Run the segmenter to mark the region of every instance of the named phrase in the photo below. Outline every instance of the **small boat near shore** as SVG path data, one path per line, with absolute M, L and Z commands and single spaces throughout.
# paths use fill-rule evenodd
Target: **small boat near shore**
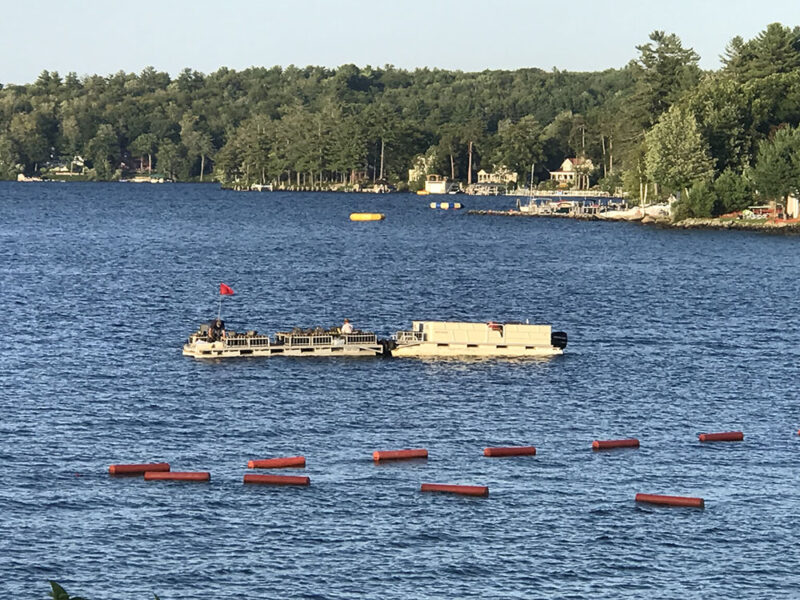
M 183 355 L 203 359 L 213 358 L 291 356 L 336 356 L 359 357 L 380 356 L 386 353 L 385 347 L 373 332 L 355 331 L 351 333 L 342 333 L 339 328 L 323 329 L 319 327 L 312 329 L 295 328 L 287 332 L 279 332 L 273 337 L 253 331 L 248 331 L 243 333 L 227 332 L 220 338 L 212 333 L 213 325 L 203 323 L 198 330 L 190 335 L 187 342 L 183 347 Z
M 659 219 L 669 219 L 670 215 L 670 207 L 669 203 L 661 203 L 645 206 L 637 206 L 626 209 L 612 210 L 597 213 L 597 217 L 602 220 L 615 221 L 640 221 L 648 217 Z

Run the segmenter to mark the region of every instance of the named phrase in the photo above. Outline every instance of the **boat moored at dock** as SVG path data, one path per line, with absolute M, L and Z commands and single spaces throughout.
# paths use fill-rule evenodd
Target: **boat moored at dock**
M 198 331 L 192 333 L 183 348 L 183 355 L 202 359 L 213 358 L 291 356 L 342 356 L 353 357 L 376 356 L 385 354 L 384 346 L 373 332 L 355 331 L 351 333 L 342 333 L 338 327 L 326 330 L 319 327 L 312 329 L 295 328 L 288 332 L 279 332 L 273 337 L 253 331 L 243 333 L 227 332 L 222 335 L 216 334 L 213 330 L 213 325 L 202 324 Z
M 548 357 L 562 354 L 567 344 L 567 334 L 563 332 L 553 332 L 550 325 L 534 325 L 522 323 L 433 321 L 412 321 L 412 330 L 396 332 L 390 355 L 397 357 Z

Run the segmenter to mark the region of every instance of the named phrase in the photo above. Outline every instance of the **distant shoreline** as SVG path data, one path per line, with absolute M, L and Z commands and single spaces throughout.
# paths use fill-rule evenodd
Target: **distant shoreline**
M 648 217 L 637 220 L 617 220 L 613 221 L 601 219 L 594 215 L 547 214 L 547 215 L 524 213 L 514 210 L 483 209 L 466 211 L 468 215 L 479 216 L 495 216 L 506 217 L 568 219 L 587 221 L 622 222 L 653 226 L 669 229 L 700 230 L 731 230 L 767 233 L 782 235 L 800 235 L 800 220 L 777 222 L 769 220 L 759 221 L 710 218 L 691 218 L 676 222 Z M 357 194 L 372 194 L 378 196 L 388 194 L 414 194 L 414 192 L 393 192 L 376 193 L 371 190 L 292 190 L 278 189 L 273 192 L 318 193 Z M 21 182 L 6 180 L 7 182 L 24 184 L 35 183 L 144 183 L 148 182 L 75 180 L 65 179 L 42 180 Z M 190 184 L 215 185 L 224 191 L 235 191 L 220 186 L 219 182 L 212 181 L 202 182 L 167 182 L 171 184 Z M 255 194 L 270 193 L 254 190 L 238 190 Z M 486 198 L 484 196 L 470 196 L 466 197 Z
M 637 220 L 617 220 L 613 221 L 601 219 L 594 215 L 568 215 L 550 214 L 544 215 L 523 213 L 512 210 L 468 210 L 467 214 L 477 216 L 493 216 L 531 218 L 569 219 L 587 221 L 598 221 L 616 223 L 631 223 L 668 229 L 703 230 L 730 230 L 747 231 L 787 235 L 800 235 L 800 221 L 781 222 L 748 220 L 744 221 L 729 219 L 724 220 L 715 218 L 691 218 L 676 222 L 648 217 Z

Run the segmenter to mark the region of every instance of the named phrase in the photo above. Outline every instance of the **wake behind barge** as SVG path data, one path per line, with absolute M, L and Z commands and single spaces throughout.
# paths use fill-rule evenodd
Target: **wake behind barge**
M 192 334 L 183 348 L 183 354 L 200 359 L 257 356 L 383 356 L 428 358 L 465 357 L 548 357 L 562 354 L 567 344 L 567 333 L 553 332 L 550 325 L 534 325 L 518 323 L 429 321 L 413 321 L 411 330 L 399 331 L 390 339 L 379 339 L 375 333 L 358 331 L 343 334 L 338 328 L 326 330 L 320 328 L 305 330 L 297 328 L 289 332 L 277 332 L 275 338 L 252 331 L 244 333 L 228 332 L 221 340 L 209 335 L 209 326 L 205 324 Z

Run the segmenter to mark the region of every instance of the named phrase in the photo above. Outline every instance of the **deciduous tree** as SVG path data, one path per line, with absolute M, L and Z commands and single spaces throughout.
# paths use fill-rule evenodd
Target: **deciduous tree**
M 674 192 L 688 191 L 695 182 L 706 179 L 713 177 L 713 164 L 709 154 L 707 142 L 701 137 L 694 115 L 674 105 L 646 135 L 646 173 L 650 179 Z

